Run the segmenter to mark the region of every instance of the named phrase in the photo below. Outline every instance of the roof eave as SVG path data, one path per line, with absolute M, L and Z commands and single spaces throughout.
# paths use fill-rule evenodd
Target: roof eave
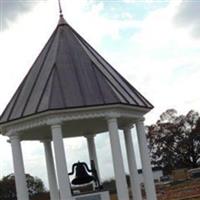
M 124 111 L 125 112 L 131 112 L 131 111 L 135 112 L 140 113 L 140 116 L 142 116 L 149 112 L 152 108 L 147 108 L 135 106 L 124 104 L 110 104 L 112 105 L 94 106 L 86 107 L 67 109 L 59 109 L 49 110 L 32 115 L 26 116 L 22 118 L 12 120 L 0 123 L 0 134 L 4 135 L 6 134 L 3 130 L 4 127 L 13 126 L 17 125 L 15 124 L 20 124 L 26 121 L 34 120 L 38 118 L 38 119 L 44 117 L 56 115 L 61 115 L 64 113 L 72 113 L 96 111 L 101 111 L 102 109 L 102 112 L 106 110 L 111 110 L 120 109 Z

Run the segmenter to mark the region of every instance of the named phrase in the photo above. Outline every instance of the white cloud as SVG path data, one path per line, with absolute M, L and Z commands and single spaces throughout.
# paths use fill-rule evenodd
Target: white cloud
M 191 37 L 189 30 L 185 28 L 177 27 L 174 22 L 174 18 L 181 2 L 176 2 L 172 1 L 167 7 L 151 12 L 141 23 L 141 28 L 137 33 L 132 36 L 132 53 L 120 62 L 121 61 L 117 59 L 114 61 L 124 68 L 118 69 L 124 76 L 128 78 L 135 87 L 154 104 L 155 109 L 147 115 L 147 123 L 152 123 L 152 120 L 157 121 L 159 114 L 169 108 L 174 108 L 186 113 L 191 109 L 196 109 L 200 112 L 200 96 L 196 90 L 194 89 L 199 83 L 198 77 L 200 72 L 199 68 L 200 64 L 198 52 L 199 52 L 200 41 L 195 38 Z
M 182 1 L 180 5 L 179 6 L 178 11 L 175 17 L 175 21 L 177 25 L 185 27 L 189 29 L 194 37 L 200 37 L 200 14 L 199 10 L 200 6 L 200 2 L 195 0 L 193 1 Z
M 36 4 L 40 1 L 42 1 L 43 0 L 27 1 L 9 1 L 1 0 L 0 3 L 0 10 L 1 14 L 0 25 L 0 31 L 1 31 L 5 30 L 8 26 L 10 22 L 14 22 L 19 15 L 28 11 Z
M 7 143 L 7 138 L 0 136 L 0 160 L 1 158 L 0 167 L 0 177 L 4 176 L 12 172 L 13 171 L 12 160 L 11 148 L 9 143 Z
M 124 3 L 135 3 L 137 1 L 135 0 L 123 0 Z

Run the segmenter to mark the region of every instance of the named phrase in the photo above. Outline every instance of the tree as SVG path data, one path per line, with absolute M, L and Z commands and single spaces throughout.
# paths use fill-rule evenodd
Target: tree
M 16 195 L 15 180 L 14 174 L 10 174 L 2 178 L 2 180 L 0 180 L 0 199 L 3 200 L 15 200 L 17 199 Z M 45 190 L 44 184 L 43 184 L 42 180 L 36 177 L 34 177 L 28 174 L 26 174 L 26 178 L 29 195 L 31 197 L 40 193 L 44 192 Z
M 150 152 L 151 152 L 152 163 L 154 166 L 163 167 L 165 173 L 167 173 L 174 169 L 181 168 L 194 168 L 200 166 L 200 120 L 198 112 L 192 111 L 194 110 L 189 111 L 186 115 L 177 115 L 177 111 L 173 109 L 169 109 L 160 115 L 160 119 L 154 124 L 147 127 L 147 136 L 149 143 Z

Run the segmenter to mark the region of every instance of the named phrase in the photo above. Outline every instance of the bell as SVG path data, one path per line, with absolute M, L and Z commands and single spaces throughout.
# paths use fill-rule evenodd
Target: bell
M 86 163 L 82 162 L 77 162 L 79 163 L 75 163 L 73 166 L 73 173 L 74 171 L 75 166 L 76 167 L 75 171 L 76 170 L 75 174 L 76 174 L 74 179 L 73 179 L 71 183 L 74 185 L 80 185 L 90 183 L 91 181 L 95 181 L 95 177 L 88 174 L 89 171 L 90 173 L 90 171 Z

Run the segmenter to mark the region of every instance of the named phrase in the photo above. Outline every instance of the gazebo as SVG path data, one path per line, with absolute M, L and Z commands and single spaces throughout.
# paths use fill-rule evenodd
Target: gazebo
M 84 136 L 87 137 L 90 160 L 94 160 L 98 173 L 98 161 L 96 153 L 94 139 L 96 134 L 108 131 L 111 145 L 114 171 L 115 176 L 118 200 L 130 200 L 122 156 L 118 131 L 120 129 L 124 131 L 125 142 L 127 153 L 130 174 L 132 195 L 134 200 L 142 200 L 141 189 L 139 183 L 131 132 L 131 128 L 136 125 L 138 139 L 143 171 L 146 196 L 147 200 L 156 200 L 156 195 L 146 138 L 144 126 L 144 115 L 154 107 L 131 85 L 78 34 L 65 20 L 61 14 L 57 27 L 53 33 L 26 76 L 5 109 L 1 116 L 0 123 L 1 133 L 9 138 L 11 143 L 18 200 L 29 200 L 24 169 L 23 158 L 20 141 L 42 141 L 44 145 L 49 186 L 51 200 L 63 200 L 82 199 L 72 196 L 66 161 L 67 156 L 64 150 L 63 138 L 70 137 Z M 51 142 L 52 142 L 55 154 L 55 158 L 52 153 Z M 96 198 L 104 200 L 103 194 Z M 56 169 L 54 165 L 54 159 L 55 159 Z

